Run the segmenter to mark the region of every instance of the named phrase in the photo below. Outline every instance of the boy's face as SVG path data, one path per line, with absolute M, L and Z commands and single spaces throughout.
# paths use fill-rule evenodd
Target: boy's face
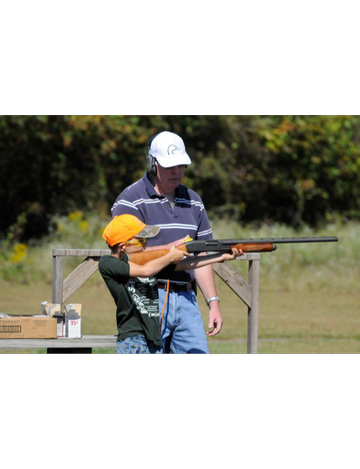
M 124 243 L 124 249 L 125 253 L 129 254 L 131 253 L 143 251 L 146 246 L 146 238 L 133 238 Z

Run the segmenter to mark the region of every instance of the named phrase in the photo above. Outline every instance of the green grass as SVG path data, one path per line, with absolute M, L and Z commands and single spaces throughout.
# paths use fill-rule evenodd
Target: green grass
M 259 353 L 360 353 L 360 296 L 358 292 L 354 292 L 343 295 L 338 291 L 275 291 L 263 282 L 267 279 L 262 279 L 262 286 L 260 291 L 259 338 Z M 212 353 L 246 353 L 247 327 L 247 308 L 236 296 L 233 292 L 229 292 L 224 283 L 218 280 L 218 289 L 221 300 L 224 323 L 223 329 L 219 335 L 209 339 L 209 348 Z M 207 311 L 202 299 L 198 299 L 202 309 L 205 326 L 207 319 Z
M 276 252 L 261 254 L 260 286 L 259 353 L 360 353 L 360 290 L 358 285 L 360 278 L 360 225 L 352 224 L 326 227 L 317 232 L 306 228 L 298 232 L 283 226 L 264 226 L 260 228 L 242 227 L 228 221 L 213 223 L 214 235 L 219 238 L 293 236 L 339 236 L 339 243 L 279 245 Z M 76 237 L 76 230 L 73 225 L 85 221 L 85 216 L 76 220 L 62 220 L 63 226 L 60 237 L 55 234 L 41 245 L 28 246 L 27 255 L 19 264 L 11 263 L 8 257 L 0 266 L 0 312 L 11 314 L 40 314 L 40 303 L 45 300 L 51 301 L 52 249 L 56 247 L 87 248 L 105 248 L 100 235 L 102 221 L 90 217 L 87 230 L 82 237 Z M 116 334 L 115 305 L 101 277 L 97 273 L 67 301 L 83 303 L 83 334 Z M 211 353 L 246 353 L 247 321 L 247 308 L 237 296 L 217 277 L 217 282 L 224 322 L 221 333 L 208 341 Z M 248 262 L 236 261 L 231 264 L 247 281 Z M 64 265 L 65 277 L 81 259 L 66 259 Z M 207 308 L 200 293 L 198 299 L 207 331 Z M 111 353 L 111 350 L 93 350 L 99 353 Z M 4 245 L 1 252 L 5 259 Z
M 261 354 L 343 354 L 349 354 L 360 353 L 360 340 L 352 339 L 320 339 L 260 339 L 258 353 Z M 246 341 L 240 342 L 227 343 L 215 341 L 209 344 L 210 353 L 217 354 L 246 354 Z

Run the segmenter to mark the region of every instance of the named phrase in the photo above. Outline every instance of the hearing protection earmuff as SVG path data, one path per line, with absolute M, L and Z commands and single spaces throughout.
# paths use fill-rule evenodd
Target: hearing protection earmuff
M 157 171 L 157 163 L 156 158 L 152 156 L 150 152 L 151 150 L 151 146 L 152 142 L 154 139 L 159 133 L 157 133 L 151 137 L 148 142 L 147 148 L 146 159 L 146 170 L 149 175 L 156 175 Z

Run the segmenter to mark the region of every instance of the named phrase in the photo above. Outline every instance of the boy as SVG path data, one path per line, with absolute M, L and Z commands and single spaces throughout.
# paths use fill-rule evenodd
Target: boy
M 116 314 L 118 331 L 118 337 L 116 345 L 116 353 L 163 353 L 159 321 L 160 314 L 156 274 L 169 265 L 176 271 L 192 269 L 213 263 L 233 259 L 242 253 L 236 250 L 231 254 L 186 259 L 189 254 L 172 246 L 164 256 L 152 260 L 143 265 L 138 265 L 130 261 L 128 254 L 142 250 L 146 243 L 146 239 L 157 235 L 161 227 L 146 225 L 133 215 L 124 214 L 119 216 L 115 216 L 105 229 L 102 236 L 106 241 L 111 250 L 111 255 L 102 256 L 99 262 L 99 270 L 111 293 L 117 306 Z

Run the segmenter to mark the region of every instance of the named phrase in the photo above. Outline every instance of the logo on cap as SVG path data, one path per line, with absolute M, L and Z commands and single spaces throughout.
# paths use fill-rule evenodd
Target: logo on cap
M 175 145 L 173 144 L 169 146 L 167 150 L 168 155 L 173 154 L 174 154 L 175 150 L 176 151 L 180 149 Z

